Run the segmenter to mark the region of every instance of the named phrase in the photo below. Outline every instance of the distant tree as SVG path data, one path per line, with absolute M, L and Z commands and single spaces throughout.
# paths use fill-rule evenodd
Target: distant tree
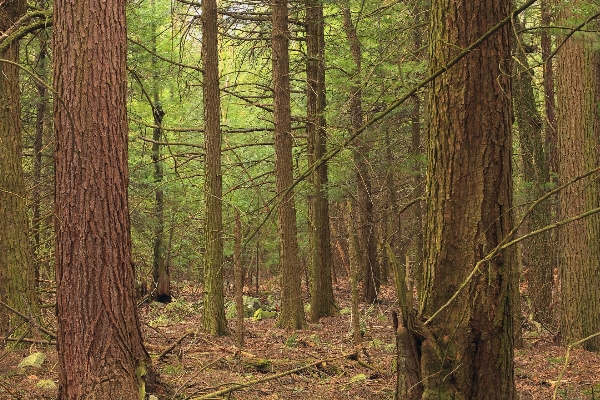
M 488 261 L 467 281 L 477 262 L 483 259 L 512 230 L 512 142 L 511 83 L 506 71 L 511 71 L 510 28 L 506 25 L 432 83 L 429 101 L 427 196 L 427 227 L 425 233 L 424 287 L 419 300 L 419 317 L 407 319 L 399 329 L 399 342 L 407 344 L 401 348 L 400 367 L 398 399 L 516 399 L 513 366 L 513 318 L 515 250 L 511 247 Z M 431 23 L 430 59 L 432 72 L 442 68 L 463 49 L 472 44 L 511 12 L 511 1 L 460 0 L 453 2 L 434 0 L 431 4 Z M 448 308 L 442 308 L 464 283 L 464 287 Z
M 357 214 L 359 218 L 358 242 L 364 255 L 363 259 L 362 284 L 363 298 L 368 303 L 372 303 L 377 300 L 381 282 L 377 254 L 377 244 L 375 230 L 371 180 L 368 161 L 369 153 L 369 145 L 363 137 L 358 137 L 353 148 L 353 158 L 356 170 L 357 200 Z M 352 19 L 349 2 L 342 7 L 342 16 L 345 33 L 350 47 L 350 54 L 354 64 L 352 82 L 350 89 L 350 108 L 351 130 L 358 130 L 363 124 L 362 90 L 361 85 L 362 51 L 360 42 Z
M 58 0 L 54 2 L 53 54 L 55 91 L 54 114 L 56 141 L 55 164 L 56 177 L 55 200 L 56 234 L 56 262 L 59 378 L 59 399 L 130 399 L 143 398 L 146 372 L 150 366 L 149 357 L 144 348 L 136 307 L 134 289 L 134 269 L 132 265 L 129 213 L 127 193 L 128 183 L 128 139 L 126 66 L 127 46 L 125 11 L 125 1 L 117 0 L 80 2 L 75 0 Z
M 548 155 L 545 146 L 542 118 L 538 110 L 534 90 L 533 78 L 521 34 L 519 32 L 515 38 L 516 42 L 513 51 L 515 55 L 513 94 L 513 108 L 518 128 L 522 165 L 524 187 L 523 191 L 528 202 L 534 201 L 543 196 L 548 190 L 548 185 L 550 181 L 550 168 Z M 545 323 L 551 322 L 553 317 L 551 305 L 552 299 L 554 259 L 552 255 L 554 246 L 552 242 L 553 231 L 547 231 L 533 237 L 525 242 L 523 248 L 528 270 L 526 276 L 528 284 L 528 292 L 534 317 L 537 321 Z M 550 224 L 552 215 L 551 201 L 547 200 L 536 206 L 528 217 L 526 225 L 530 232 Z M 515 25 L 517 32 L 521 31 L 521 23 L 519 17 L 515 17 Z
M 153 53 L 151 60 L 152 71 L 151 90 L 153 117 L 154 121 L 152 151 L 151 155 L 154 168 L 153 174 L 155 187 L 154 230 L 153 259 L 153 267 L 152 271 L 153 287 L 156 291 L 154 296 L 158 301 L 165 302 L 171 301 L 169 266 L 167 263 L 163 254 L 164 247 L 164 194 L 162 183 L 164 175 L 163 170 L 163 163 L 161 157 L 161 143 L 163 136 L 162 123 L 165 113 L 161 104 L 157 57 L 154 55 L 157 51 L 157 37 L 159 34 L 156 22 L 153 17 L 150 21 L 151 43 L 151 49 Z M 153 14 L 156 14 L 156 7 L 155 0 L 150 1 Z
M 556 66 L 557 97 L 558 165 L 559 184 L 563 184 L 598 166 L 600 159 L 598 149 L 600 134 L 600 115 L 598 109 L 600 98 L 600 54 L 597 47 L 597 36 L 587 33 L 577 33 L 563 45 L 558 54 Z M 596 214 L 562 227 L 558 231 L 560 277 L 561 281 L 561 331 L 563 344 L 568 344 L 600 331 L 600 297 L 597 292 L 600 285 L 600 217 Z M 596 181 L 581 180 L 559 192 L 559 218 L 564 219 L 600 206 L 600 190 Z M 564 6 L 558 17 L 559 24 L 569 25 L 570 21 L 578 20 L 584 15 L 574 13 L 592 3 L 585 1 L 577 1 Z M 592 351 L 600 351 L 600 339 L 596 338 L 584 343 L 585 348 Z
M 225 318 L 222 267 L 223 254 L 222 195 L 221 149 L 220 108 L 219 72 L 218 63 L 218 40 L 217 7 L 216 0 L 202 0 L 202 36 L 203 86 L 205 137 L 205 202 L 206 206 L 205 237 L 206 249 L 204 257 L 204 306 L 203 325 L 205 330 L 213 335 L 223 335 L 228 334 L 227 322 Z
M 309 220 L 311 283 L 311 300 L 310 317 L 312 321 L 316 321 L 321 317 L 335 314 L 335 308 L 332 284 L 332 259 L 330 237 L 329 214 L 329 204 L 327 192 L 328 175 L 326 162 L 315 169 L 311 175 L 312 189 L 309 199 Z M 308 158 L 309 164 L 313 164 L 325 155 L 327 148 L 326 124 L 325 115 L 326 96 L 325 89 L 325 52 L 323 7 L 322 0 L 306 0 L 306 35 L 307 57 L 306 65 L 307 77 L 307 118 Z
M 281 303 L 281 311 L 277 323 L 281 327 L 292 329 L 300 329 L 306 325 L 301 293 L 301 270 L 299 266 L 297 232 L 295 200 L 291 188 L 293 181 L 292 139 L 291 120 L 289 58 L 289 37 L 287 0 L 272 0 L 272 61 L 273 83 L 273 105 L 275 150 L 276 191 L 280 195 L 278 209 L 279 261 L 281 269 L 282 298 Z
M 35 319 L 39 318 L 39 307 L 36 299 L 35 272 L 28 236 L 27 195 L 21 161 L 22 154 L 21 103 L 19 80 L 19 68 L 12 64 L 0 61 L 0 268 L 0 300 L 22 313 Z M 25 14 L 27 3 L 21 0 L 0 2 L 0 32 L 6 32 L 11 25 Z M 22 319 L 0 305 L 0 335 L 4 335 L 20 325 Z M 16 63 L 19 61 L 19 44 L 17 40 L 4 53 L 0 53 L 0 58 Z

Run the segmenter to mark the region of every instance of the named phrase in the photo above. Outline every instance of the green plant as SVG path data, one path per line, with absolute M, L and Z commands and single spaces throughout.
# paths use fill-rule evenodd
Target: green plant
M 297 342 L 298 336 L 296 333 L 293 333 L 292 335 L 285 340 L 284 344 L 288 347 L 295 347 L 297 346 Z

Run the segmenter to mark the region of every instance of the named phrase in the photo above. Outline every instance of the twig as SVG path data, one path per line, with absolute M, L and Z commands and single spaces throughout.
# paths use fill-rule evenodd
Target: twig
M 296 373 L 321 364 L 333 361 L 338 359 L 345 358 L 355 355 L 355 352 L 350 354 L 343 354 L 337 357 L 320 360 L 307 365 L 267 377 L 245 383 L 233 383 L 231 387 L 217 391 L 198 397 L 191 399 L 192 400 L 203 400 L 214 399 L 237 390 L 257 384 L 262 383 Z

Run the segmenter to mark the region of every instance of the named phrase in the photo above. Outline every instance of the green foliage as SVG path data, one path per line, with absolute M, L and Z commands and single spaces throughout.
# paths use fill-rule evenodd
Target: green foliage
M 285 346 L 290 347 L 296 347 L 298 343 L 298 336 L 296 333 L 292 333 L 284 342 Z

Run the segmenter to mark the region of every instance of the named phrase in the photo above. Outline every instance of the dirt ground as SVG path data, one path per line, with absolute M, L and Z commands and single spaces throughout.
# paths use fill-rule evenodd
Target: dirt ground
M 347 354 L 354 353 L 349 309 L 350 295 L 347 282 L 342 282 L 334 288 L 340 308 L 339 316 L 323 318 L 318 324 L 309 324 L 308 329 L 290 332 L 274 327 L 274 318 L 245 319 L 245 343 L 241 352 L 236 346 L 235 336 L 211 337 L 201 331 L 201 292 L 190 284 L 177 284 L 175 301 L 167 305 L 156 303 L 142 305 L 140 310 L 147 349 L 153 358 L 155 368 L 164 387 L 155 395 L 160 399 L 195 399 L 217 391 L 229 388 L 234 384 L 247 385 L 219 398 L 242 399 L 393 399 L 395 384 L 395 349 L 391 313 L 395 307 L 393 287 L 386 285 L 381 289 L 381 303 L 370 307 L 361 306 L 361 329 L 364 333 L 364 344 L 358 359 L 347 358 Z M 15 351 L 0 347 L 0 399 L 55 399 L 58 390 L 51 385 L 59 380 L 55 346 L 31 343 Z M 529 324 L 524 324 L 524 347 L 515 351 L 515 378 L 521 399 L 551 399 L 565 364 L 566 349 L 553 343 L 551 334 Z M 556 399 L 600 399 L 600 355 L 576 349 L 571 352 L 556 394 Z M 39 351 L 46 358 L 40 367 L 19 367 L 19 363 L 28 356 Z M 277 285 L 267 283 L 258 297 L 264 302 L 276 302 L 277 293 L 270 290 Z M 307 366 L 302 370 L 271 379 L 274 375 Z M 162 357 L 157 357 L 184 335 L 183 339 Z M 46 318 L 50 327 L 54 323 L 49 309 Z M 235 321 L 229 320 L 229 327 L 234 333 Z

